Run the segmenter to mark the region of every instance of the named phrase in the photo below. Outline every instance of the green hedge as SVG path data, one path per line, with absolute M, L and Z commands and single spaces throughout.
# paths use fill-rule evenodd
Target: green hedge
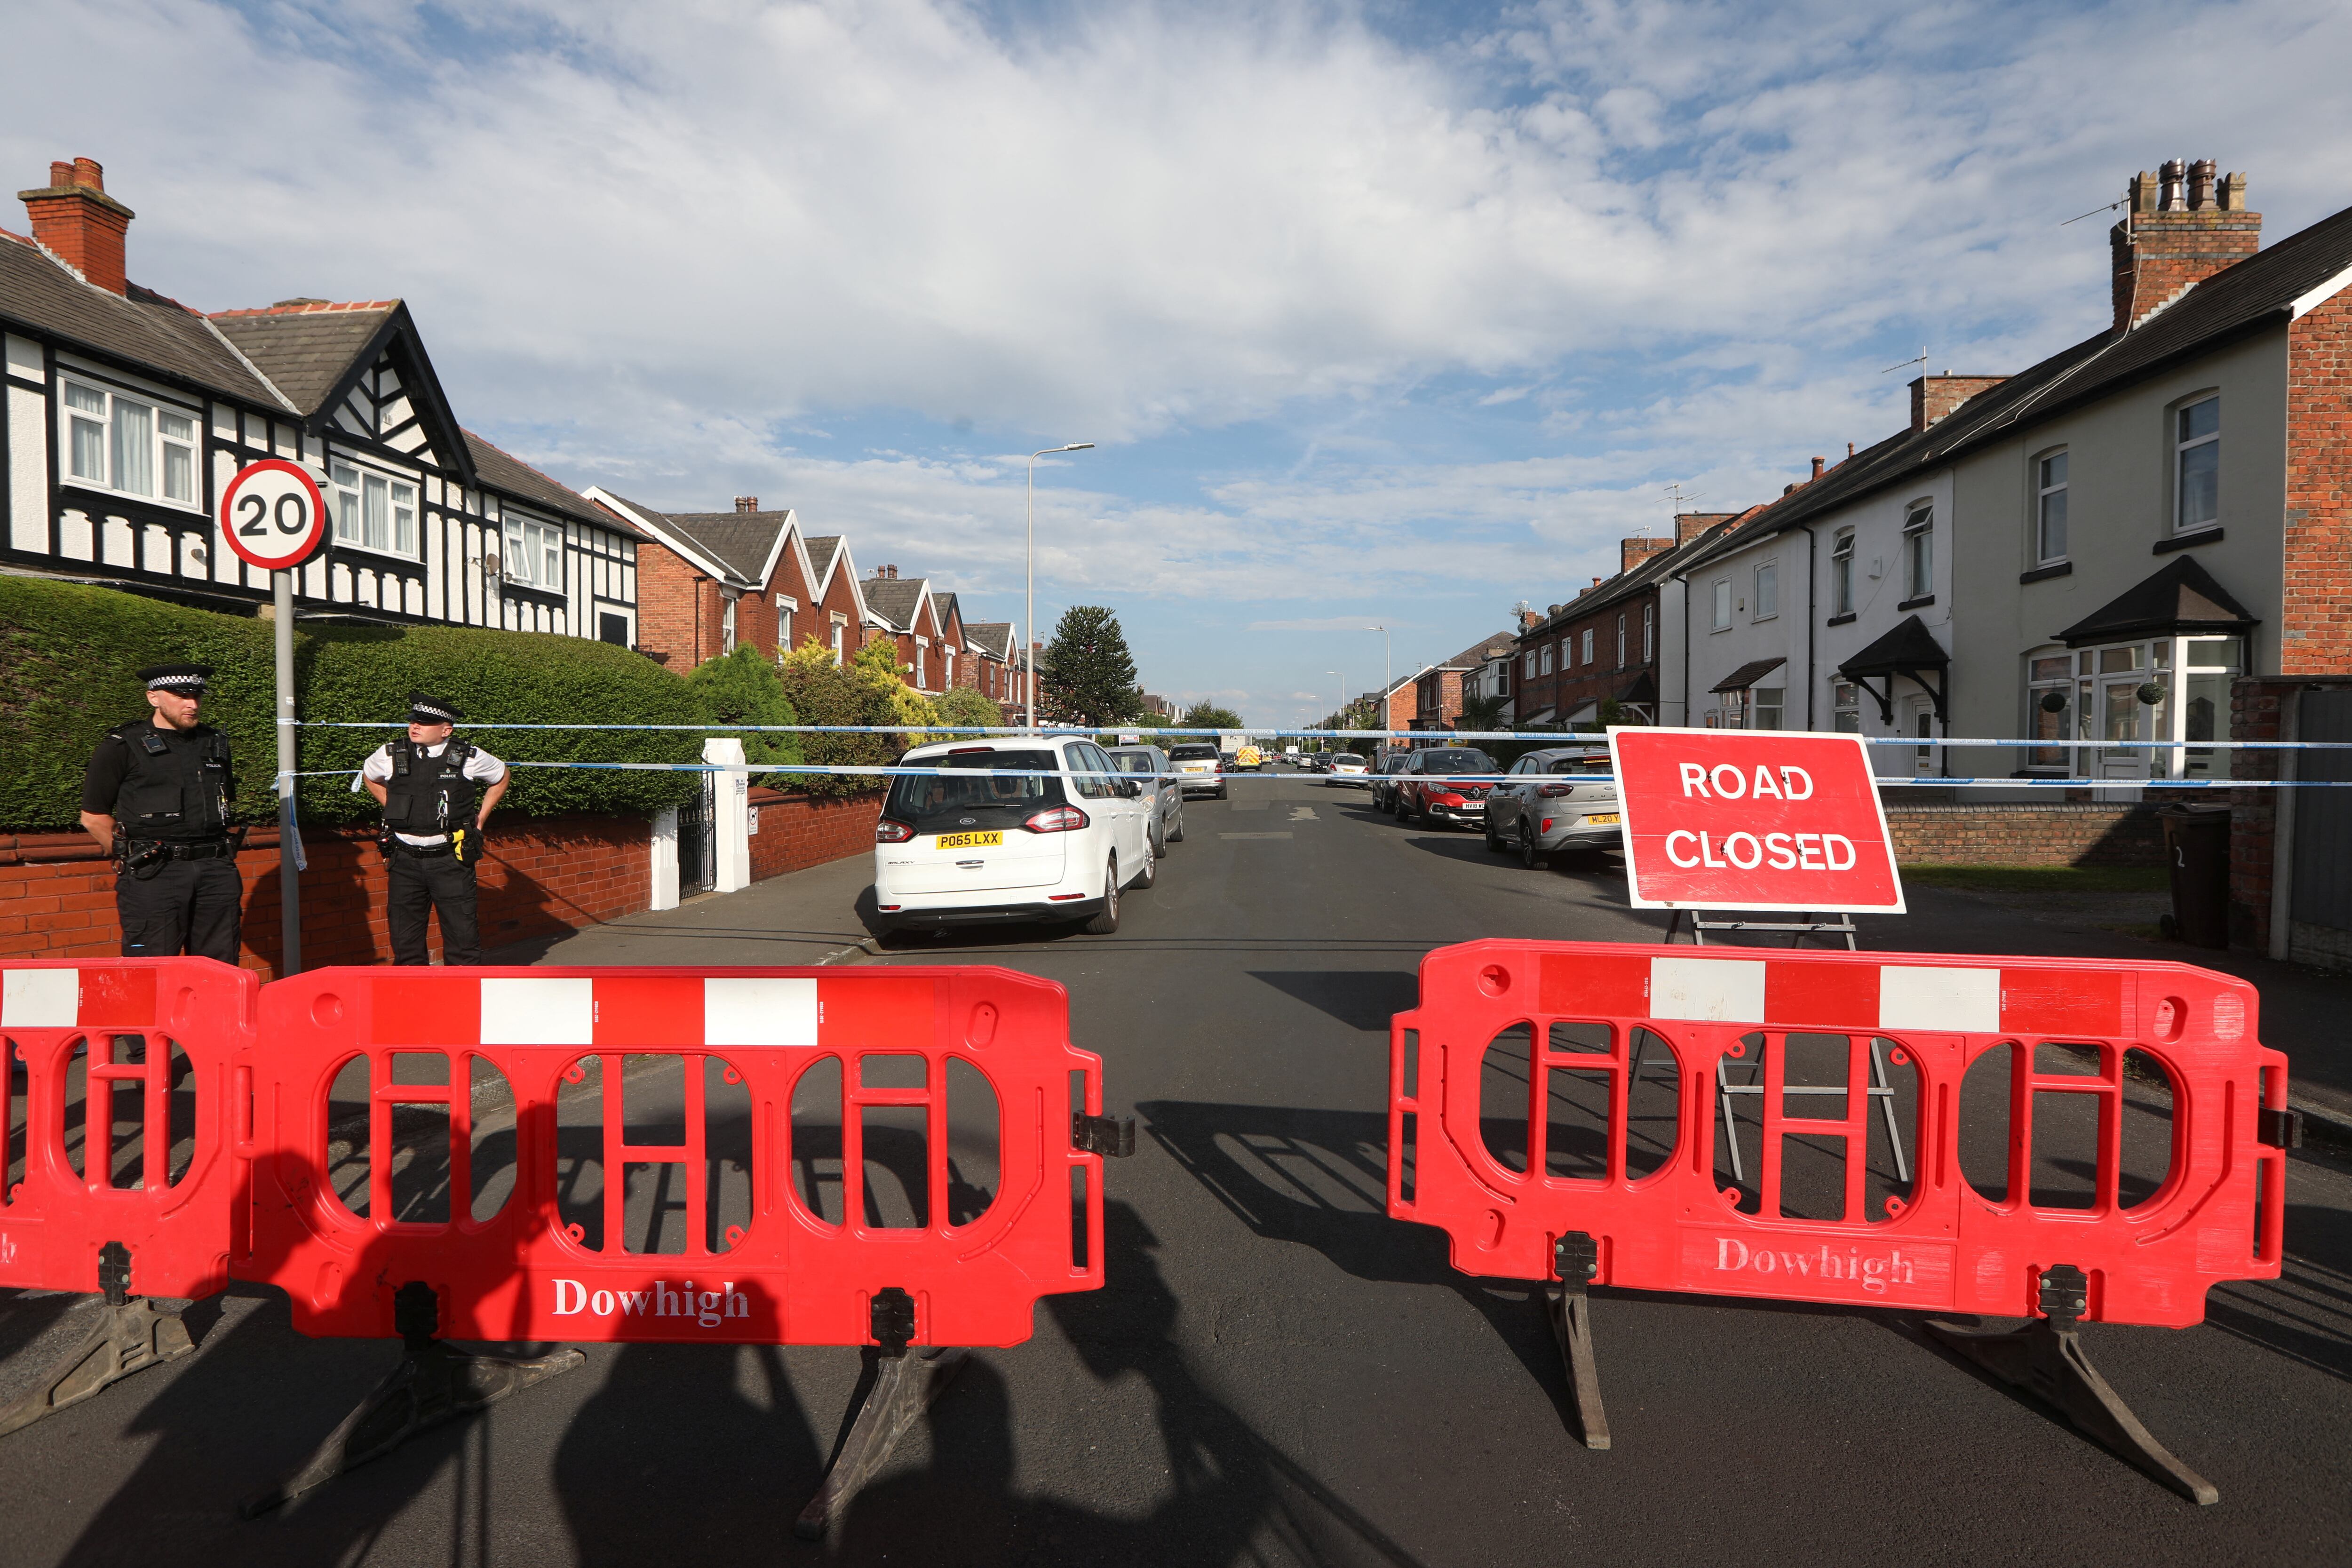
M 77 821 L 81 774 L 103 731 L 148 711 L 135 669 L 157 662 L 192 660 L 216 667 L 204 717 L 232 737 L 238 784 L 238 820 L 274 821 L 274 628 L 268 621 L 192 609 L 112 590 L 32 578 L 0 576 L 0 830 L 69 830 Z M 707 718 L 688 681 L 621 647 L 567 637 L 446 627 L 315 627 L 297 633 L 297 688 L 300 718 L 382 722 L 382 730 L 302 730 L 299 767 L 348 769 L 396 732 L 409 690 L 423 689 L 456 700 L 474 722 L 704 723 Z M 692 773 L 520 769 L 502 808 L 534 816 L 571 812 L 643 814 L 685 802 L 697 785 Z M 621 731 L 480 731 L 473 739 L 509 761 L 698 761 L 700 734 Z M 372 818 L 375 804 L 340 777 L 303 780 L 299 805 L 305 820 L 342 821 Z

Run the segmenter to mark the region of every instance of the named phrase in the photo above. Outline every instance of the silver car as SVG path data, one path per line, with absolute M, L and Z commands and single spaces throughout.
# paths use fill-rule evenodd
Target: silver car
M 1150 827 L 1155 856 L 1165 854 L 1168 844 L 1182 841 L 1184 836 L 1183 809 L 1184 791 L 1176 770 L 1168 754 L 1156 746 L 1137 744 L 1108 748 L 1108 754 L 1120 773 L 1137 775 L 1145 791 L 1153 797 Z
M 1519 757 L 1485 803 L 1485 838 L 1488 849 L 1501 853 L 1517 847 L 1526 866 L 1535 868 L 1546 855 L 1559 854 L 1592 855 L 1622 847 L 1622 816 L 1608 746 L 1588 744 L 1544 749 Z M 1579 775 L 1604 775 L 1594 782 L 1579 782 Z
M 1369 766 L 1366 759 L 1357 754 L 1342 752 L 1330 757 L 1326 765 L 1324 784 L 1328 787 L 1370 788 Z

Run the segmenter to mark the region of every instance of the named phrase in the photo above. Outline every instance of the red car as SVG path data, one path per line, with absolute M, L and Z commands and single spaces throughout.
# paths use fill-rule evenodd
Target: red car
M 1434 826 L 1452 824 L 1484 831 L 1486 801 L 1502 770 L 1494 758 L 1475 748 L 1432 748 L 1412 752 L 1395 779 L 1396 816 L 1401 823 L 1421 820 Z

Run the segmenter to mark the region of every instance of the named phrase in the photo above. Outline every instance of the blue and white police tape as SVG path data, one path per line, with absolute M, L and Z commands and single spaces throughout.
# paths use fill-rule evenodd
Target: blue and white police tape
M 545 723 L 468 722 L 468 730 L 642 731 L 722 735 L 777 733 L 809 734 L 938 734 L 944 738 L 1028 737 L 1045 740 L 1134 734 L 1142 736 L 1220 737 L 1233 732 L 1203 729 L 1057 725 L 1037 727 L 898 724 L 823 726 L 816 725 Z M 1865 744 L 1885 746 L 2130 751 L 2189 749 L 2285 751 L 2352 750 L 2352 742 L 2179 740 L 2060 740 L 2032 738 L 1861 736 Z M 1285 730 L 1279 734 L 1302 740 L 1394 739 L 1450 744 L 1466 742 L 1545 742 L 1556 745 L 1606 745 L 1606 733 L 1564 731 L 1355 730 L 1296 731 Z M 404 727 L 405 720 L 383 721 L 302 721 L 303 727 L 383 730 Z M 1829 733 L 1790 731 L 1774 734 Z

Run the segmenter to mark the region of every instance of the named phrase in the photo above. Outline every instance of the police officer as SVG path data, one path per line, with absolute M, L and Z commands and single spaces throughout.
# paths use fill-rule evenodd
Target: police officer
M 227 736 L 197 721 L 211 667 L 183 663 L 152 666 L 139 671 L 152 711 L 148 719 L 121 724 L 104 733 L 86 769 L 79 822 L 116 864 L 116 900 L 124 956 L 204 956 L 234 965 L 238 960 L 242 892 L 228 822 L 236 785 Z
M 406 738 L 381 747 L 363 763 L 361 778 L 367 791 L 383 805 L 383 847 L 389 873 L 388 924 L 395 965 L 428 964 L 427 912 L 438 911 L 446 964 L 473 966 L 480 961 L 476 870 L 482 852 L 484 825 L 509 786 L 508 769 L 497 757 L 451 735 L 455 721 L 464 715 L 455 704 L 422 692 L 412 692 Z

